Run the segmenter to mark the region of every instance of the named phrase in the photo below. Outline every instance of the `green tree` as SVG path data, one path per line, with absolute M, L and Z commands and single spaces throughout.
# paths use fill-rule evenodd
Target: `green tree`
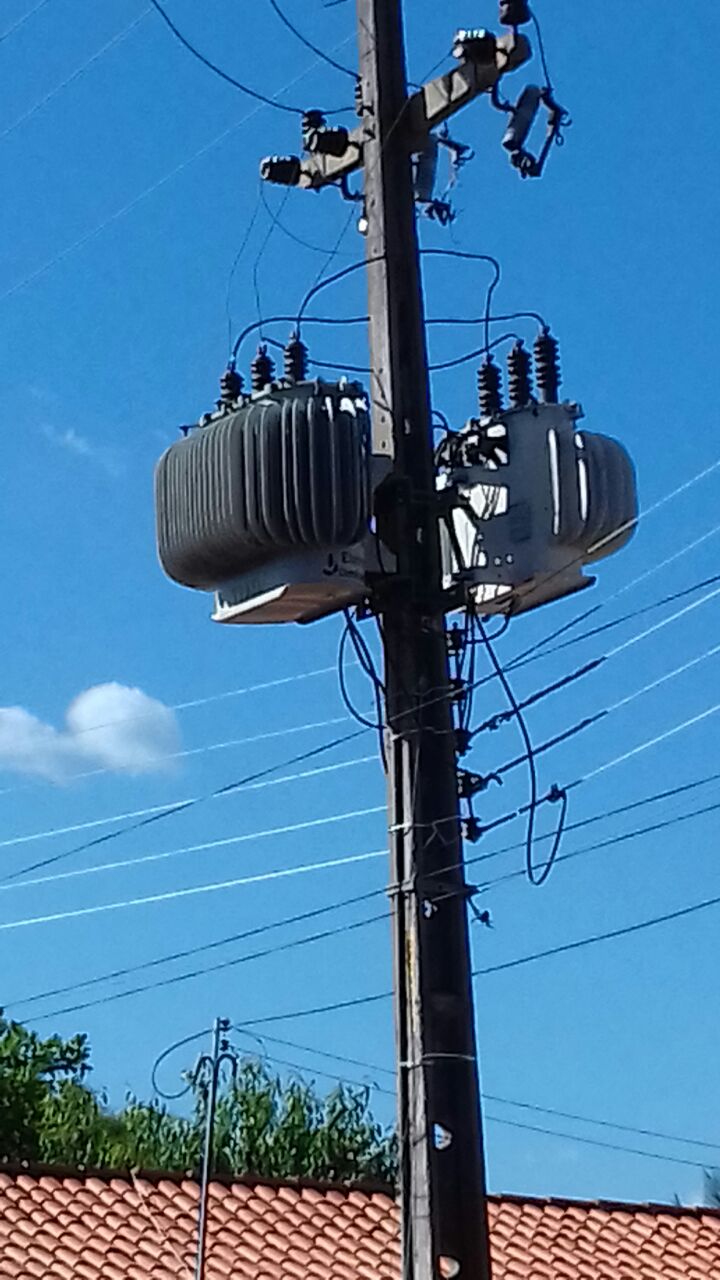
M 110 1108 L 107 1098 L 89 1088 L 90 1056 L 85 1036 L 43 1039 L 20 1024 L 0 1018 L 0 1155 L 10 1160 L 26 1160 L 72 1167 L 79 1165 L 119 1169 L 139 1167 L 168 1171 L 199 1169 L 206 1117 L 206 1096 L 202 1086 L 188 1086 L 190 1106 L 186 1115 L 173 1114 L 157 1101 L 144 1102 L 131 1097 L 120 1111 Z M 322 1097 L 313 1084 L 299 1078 L 285 1078 L 258 1062 L 247 1058 L 238 1064 L 237 1075 L 221 1089 L 216 1114 L 214 1167 L 217 1172 L 275 1177 L 309 1177 L 342 1181 L 372 1179 L 393 1182 L 396 1170 L 395 1138 L 374 1120 L 371 1110 L 369 1089 L 341 1084 Z

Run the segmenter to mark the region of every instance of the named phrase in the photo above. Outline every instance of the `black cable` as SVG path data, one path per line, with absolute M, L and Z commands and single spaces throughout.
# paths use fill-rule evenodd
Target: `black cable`
M 515 968 L 543 959 L 572 952 L 589 946 L 627 936 L 667 923 L 672 922 L 720 905 L 720 895 L 712 898 L 623 927 L 592 935 L 497 964 L 473 971 L 473 977 L 485 976 Z
M 369 719 L 356 708 L 348 691 L 345 673 L 345 658 L 347 643 L 351 635 L 351 619 L 349 610 L 345 610 L 345 624 L 342 630 L 338 650 L 338 680 L 342 700 L 350 716 L 358 723 L 371 730 L 382 733 L 383 725 L 379 716 L 376 722 Z
M 487 354 L 511 339 L 518 340 L 518 335 L 514 332 L 508 332 L 496 339 L 453 359 L 441 362 L 430 363 L 428 367 L 430 373 L 450 370 L 458 367 L 463 364 Z
M 545 79 L 545 87 L 551 95 L 555 93 L 549 71 L 542 31 L 540 23 L 533 9 L 531 12 L 531 19 L 535 29 L 542 68 Z
M 174 1101 L 186 1095 L 192 1087 L 192 1081 L 187 1081 L 179 1091 L 169 1092 L 162 1090 L 157 1082 L 157 1073 L 160 1066 L 168 1057 L 179 1049 L 211 1033 L 207 1027 L 202 1030 L 178 1040 L 161 1052 L 155 1061 L 151 1070 L 151 1087 L 155 1095 L 167 1101 Z
M 267 199 L 265 184 L 261 182 L 261 199 L 269 216 L 273 218 L 278 230 L 296 244 L 318 254 L 327 255 L 327 246 L 316 245 L 304 239 L 282 222 L 279 217 L 272 209 Z M 348 251 L 338 250 L 337 256 L 355 256 Z M 361 317 L 357 322 L 367 322 L 367 317 Z
M 13 1010 L 124 977 L 197 955 L 259 935 L 384 896 L 385 890 L 381 888 L 264 924 L 245 931 L 109 972 L 22 998 L 8 1001 L 6 1006 Z M 596 814 L 568 825 L 566 833 L 584 828 L 645 806 L 673 798 L 720 780 L 720 773 L 713 773 L 669 789 L 654 793 L 613 809 Z M 660 823 L 640 828 L 561 856 L 560 861 L 566 861 L 599 849 L 621 844 L 645 834 L 653 833 L 720 809 L 719 803 L 669 818 Z M 468 866 L 489 861 L 524 847 L 524 841 L 465 860 Z M 522 871 L 497 878 L 480 887 L 494 887 L 508 879 L 525 875 Z M 114 993 L 82 1007 L 92 1007 L 123 997 L 123 993 Z M 164 980 L 152 983 L 138 989 L 143 992 L 162 987 Z M 443 874 L 451 868 L 442 868 L 437 874 Z M 345 926 L 340 926 L 336 932 L 343 933 Z M 40 1017 L 55 1017 L 55 1012 Z M 66 1012 L 76 1012 L 75 1007 Z
M 281 103 L 236 79 L 225 71 L 199 51 L 183 34 L 175 24 L 159 0 L 150 0 L 150 2 L 174 36 L 186 50 L 204 66 L 220 78 L 249 97 L 266 105 L 289 114 L 303 116 L 304 108 L 294 107 Z M 350 107 L 344 107 L 324 112 L 326 116 L 341 114 L 354 109 Z
M 540 875 L 536 877 L 533 854 L 535 821 L 538 803 L 538 779 L 533 744 L 525 718 L 483 623 L 478 620 L 478 629 L 494 669 L 501 683 L 518 724 L 526 751 L 531 795 L 526 834 L 526 873 L 531 883 L 536 885 L 544 883 L 551 870 L 552 864 L 549 859 Z
M 261 181 L 259 188 L 259 198 L 256 202 L 252 216 L 232 264 L 229 274 L 227 283 L 225 308 L 226 312 L 228 339 L 228 351 L 232 352 L 232 339 L 233 323 L 231 313 L 231 295 L 235 274 L 241 259 L 246 249 L 259 214 L 261 202 L 264 203 L 264 189 Z
M 384 911 L 377 915 L 270 947 L 255 952 L 181 974 L 99 998 L 38 1015 L 32 1017 L 35 1022 L 79 1012 L 108 1003 L 145 993 L 150 990 L 164 989 L 180 983 L 233 968 L 239 965 L 321 941 L 384 921 L 388 918 L 388 912 Z
M 272 212 L 270 216 L 271 220 L 265 236 L 261 244 L 253 265 L 252 276 L 254 296 L 260 336 L 262 341 L 265 322 L 262 315 L 262 308 L 259 281 L 259 268 L 269 243 L 277 224 Z M 288 186 L 283 195 L 280 205 L 280 214 L 284 210 L 289 198 L 291 190 Z
M 517 703 L 518 711 L 523 712 L 540 701 L 561 690 L 596 670 L 603 664 L 605 658 L 599 658 L 587 663 L 583 666 L 544 687 Z M 507 723 L 517 714 L 514 710 L 497 713 L 488 718 L 472 731 L 472 737 L 484 732 L 497 730 L 502 724 Z
M 243 788 L 286 767 L 303 762 L 361 736 L 366 730 L 361 729 L 338 738 L 249 775 L 205 795 L 167 807 L 156 813 L 55 855 L 19 869 L 0 879 L 0 885 L 22 876 L 55 864 L 67 858 L 95 847 L 194 807 L 199 804 Z
M 313 43 L 299 31 L 285 14 L 276 0 L 267 0 L 280 21 L 297 39 L 301 44 L 327 64 L 357 82 L 359 78 L 358 74 L 334 59 L 321 48 Z
M 490 352 L 509 340 L 517 340 L 518 336 L 515 332 L 508 332 L 488 344 L 447 361 L 428 364 L 428 372 L 433 373 L 452 369 Z M 316 367 L 357 373 L 366 375 L 373 372 L 370 366 L 358 366 L 349 364 L 345 362 L 320 360 L 311 358 L 309 363 Z
M 384 894 L 384 890 L 373 890 L 321 907 L 317 907 L 202 944 L 180 950 L 140 963 L 120 968 L 74 983 L 52 989 L 19 999 L 6 1002 L 8 1007 L 15 1009 L 79 991 L 106 982 L 114 982 L 121 978 L 147 971 L 160 966 L 202 954 L 282 928 L 305 922 L 331 912 L 370 901 Z M 146 990 L 155 989 L 155 984 L 151 984 Z
M 620 1144 L 586 1136 L 564 1132 L 546 1127 L 486 1114 L 485 1120 L 523 1130 L 603 1148 L 690 1167 L 704 1169 L 708 1166 L 704 1163 L 676 1156 L 650 1152 Z

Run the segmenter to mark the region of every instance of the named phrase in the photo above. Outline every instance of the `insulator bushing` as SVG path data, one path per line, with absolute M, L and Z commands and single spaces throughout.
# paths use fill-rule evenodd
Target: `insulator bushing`
M 275 371 L 275 365 L 268 353 L 267 346 L 262 343 L 258 348 L 257 353 L 251 364 L 251 385 L 254 392 L 262 391 L 273 379 Z
M 491 417 L 498 413 L 502 410 L 502 393 L 501 372 L 498 366 L 493 361 L 492 356 L 488 356 L 478 370 L 477 384 L 480 413 L 482 417 Z
M 355 83 L 354 102 L 355 112 L 358 118 L 362 118 L 365 112 L 364 89 L 362 79 L 358 78 Z
M 274 184 L 293 187 L 299 184 L 302 170 L 300 158 L 296 156 L 271 156 L 261 160 L 260 175 L 263 180 Z
M 309 154 L 318 155 L 328 155 L 338 157 L 343 156 L 347 150 L 349 141 L 349 133 L 346 128 L 340 126 L 336 127 L 324 127 L 308 130 L 304 135 L 304 145 Z
M 561 378 L 558 341 L 550 334 L 549 328 L 545 327 L 536 337 L 534 345 L 535 371 L 536 381 L 540 400 L 544 403 L 558 403 Z
M 234 403 L 242 394 L 243 382 L 242 376 L 233 368 L 228 368 L 223 373 L 220 380 L 220 403 L 228 406 Z
M 296 332 L 293 332 L 284 350 L 284 374 L 287 379 L 296 382 L 302 382 L 306 380 L 308 367 L 308 350 Z
M 518 339 L 508 355 L 508 390 L 510 405 L 515 408 L 522 408 L 529 404 L 532 399 L 532 381 L 531 358 L 530 353 L 526 350 L 522 339 Z
M 526 0 L 500 0 L 499 9 L 499 22 L 504 26 L 516 27 L 527 24 L 531 21 L 531 14 L 530 7 Z
M 325 114 L 319 110 L 308 110 L 303 113 L 302 120 L 302 132 L 304 141 L 308 134 L 324 127 L 327 122 Z

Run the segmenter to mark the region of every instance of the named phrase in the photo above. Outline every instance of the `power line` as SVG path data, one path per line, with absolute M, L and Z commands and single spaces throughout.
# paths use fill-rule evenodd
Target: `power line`
M 258 105 L 178 164 L 134 197 L 37 268 L 0 294 L 0 303 L 33 284 L 75 252 L 83 247 L 131 211 L 199 159 L 213 150 L 244 125 L 254 119 L 262 109 L 262 105 Z M 314 63 L 302 71 L 278 91 L 278 95 L 300 83 L 318 64 Z M 349 42 L 346 38 L 338 47 Z
M 303 115 L 305 109 L 301 107 L 294 107 L 281 103 L 240 81 L 225 71 L 196 48 L 180 30 L 173 21 L 159 0 L 150 0 L 151 4 L 160 16 L 176 40 L 199 62 L 218 77 L 241 92 L 262 104 L 293 115 Z M 328 116 L 345 112 L 353 109 L 344 107 L 325 112 Z
M 340 932 L 345 934 L 354 930 L 367 927 L 386 920 L 388 914 L 384 912 L 374 916 L 345 924 L 341 930 L 334 928 L 260 950 L 254 953 L 224 961 L 191 972 L 169 977 L 150 985 L 145 985 L 97 999 L 81 1003 L 58 1010 L 33 1016 L 32 1021 L 37 1022 L 55 1018 L 144 993 L 148 990 L 162 989 L 212 973 L 223 971 L 246 963 L 334 937 Z
M 604 942 L 632 935 L 660 925 L 672 922 L 720 905 L 720 895 L 709 899 L 623 927 L 591 935 L 507 961 L 473 971 L 473 977 L 482 977 L 516 968 L 558 955 L 565 954 Z
M 309 909 L 302 912 L 241 931 L 210 942 L 179 950 L 144 962 L 115 969 L 100 975 L 7 1002 L 10 1007 L 14 1009 L 72 993 L 106 982 L 113 981 L 184 959 L 189 958 L 283 928 L 307 921 L 340 909 L 368 902 L 382 895 L 382 891 L 374 890 L 345 899 L 341 902 Z M 100 1004 L 118 997 L 123 993 L 114 993 L 108 997 L 102 997 L 94 1003 Z M 158 989 L 158 984 L 152 983 L 141 991 Z M 372 857 L 386 855 L 386 850 L 366 855 Z M 160 979 L 159 988 L 165 980 Z M 344 930 L 344 926 L 336 932 Z M 242 957 L 236 962 L 241 963 Z
M 158 757 L 158 761 L 169 761 L 185 759 L 210 753 L 254 744 L 279 738 L 284 738 L 297 734 L 336 726 L 349 722 L 346 714 L 325 720 L 309 722 L 305 724 L 288 726 L 240 738 L 219 741 L 180 751 L 164 753 Z M 117 773 L 111 766 L 74 773 L 66 780 L 71 783 L 90 778 Z M 0 790 L 0 796 L 11 794 L 39 785 L 46 781 L 38 779 L 24 784 Z
M 39 3 L 34 6 L 31 10 L 27 12 L 13 24 L 2 33 L 0 35 L 0 43 L 2 43 L 18 30 L 29 20 L 36 14 L 40 12 L 49 2 L 49 0 L 39 0 Z
M 22 115 L 0 133 L 0 143 L 22 125 L 29 120 L 64 90 L 80 78 L 109 51 L 128 37 L 134 29 L 138 27 L 151 12 L 151 8 L 146 8 L 129 24 L 104 44 L 64 80 L 38 101 Z
M 382 805 L 327 816 L 217 839 L 158 853 L 153 853 L 34 878 L 0 884 L 0 893 L 2 893 L 120 870 L 132 869 L 193 853 L 228 848 L 244 843 L 309 830 L 382 812 Z M 256 878 L 245 879 L 242 883 L 253 883 L 300 873 L 307 870 L 315 870 L 327 864 L 314 863 L 308 866 L 264 873 Z M 365 761 L 352 761 L 353 766 Z M 375 761 L 375 756 L 364 759 Z
M 101 825 L 131 817 L 139 819 L 128 825 L 74 847 L 69 850 L 20 869 L 3 879 L 13 879 L 20 875 L 28 874 L 69 857 L 112 840 L 195 806 L 240 790 L 249 785 L 273 774 L 279 769 L 304 762 L 355 739 L 367 731 L 359 729 L 312 749 L 267 767 L 209 793 L 169 805 L 151 807 L 131 813 L 74 825 L 7 841 L 0 842 L 0 847 L 7 847 L 11 844 L 27 843 L 35 840 Z
M 720 1141 L 715 1143 L 674 1133 L 636 1126 L 529 1102 L 483 1091 L 482 1097 L 485 1102 L 514 1107 L 540 1114 L 548 1115 L 577 1122 L 651 1138 L 720 1152 Z M 330 1052 L 308 1045 L 265 1034 L 257 1035 L 253 1033 L 251 1037 L 262 1045 L 266 1042 L 295 1050 L 394 1079 L 396 1072 L 390 1068 L 345 1055 Z M 234 1025 L 233 1030 L 242 1034 L 246 1032 L 242 1023 Z M 299 1067 L 300 1070 L 316 1070 L 312 1068 Z
M 372 900 L 384 894 L 384 889 L 377 889 L 296 915 L 265 924 L 248 931 L 130 966 L 59 988 L 8 1003 L 14 1008 L 52 998 L 55 994 L 65 994 L 120 977 L 127 976 L 208 951 L 249 937 Z M 44 1019 L 103 1005 L 134 995 L 143 994 L 214 972 L 215 968 L 206 968 L 144 984 L 125 992 L 114 992 L 96 999 L 41 1015 Z M 668 827 L 720 808 L 720 803 L 706 808 L 677 816 L 662 823 L 639 829 L 562 856 L 562 860 L 567 860 L 610 845 L 618 845 L 663 827 Z M 379 859 L 387 855 L 387 850 L 376 850 L 365 854 L 318 864 L 310 869 L 322 870 L 328 867 Z M 367 998 L 363 997 L 336 1005 L 324 1006 L 296 1015 L 304 1017 L 316 1012 L 329 1012 L 337 1008 L 347 1008 L 388 998 L 390 993 L 383 993 Z M 484 889 L 524 875 L 524 871 L 517 871 L 477 886 Z M 345 924 L 324 932 L 323 937 L 339 936 L 345 932 Z M 242 956 L 223 963 L 223 969 L 244 963 L 246 957 Z M 608 815 L 600 814 L 585 821 L 584 825 L 603 820 Z M 278 1021 L 296 1014 L 271 1016 L 268 1021 Z M 639 803 L 647 803 L 663 797 L 659 793 Z M 388 919 L 388 912 L 381 917 L 372 917 L 371 924 L 382 918 Z M 497 855 L 522 846 L 510 846 L 509 849 L 497 851 Z M 292 874 L 292 869 L 284 869 L 279 875 Z M 276 873 L 267 873 L 267 878 L 272 878 Z M 469 865 L 481 859 L 470 859 Z M 518 963 L 527 963 L 526 958 Z
M 563 1139 L 584 1144 L 684 1166 L 703 1169 L 707 1168 L 707 1162 L 700 1162 L 677 1156 L 655 1153 L 600 1139 L 570 1133 L 547 1127 L 495 1116 L 486 1113 L 485 1119 L 491 1122 L 522 1130 Z
M 313 53 L 328 65 L 350 78 L 357 83 L 358 79 L 358 73 L 353 71 L 330 56 L 321 48 L 313 43 L 294 25 L 281 8 L 277 0 L 267 0 L 278 18 L 303 46 Z

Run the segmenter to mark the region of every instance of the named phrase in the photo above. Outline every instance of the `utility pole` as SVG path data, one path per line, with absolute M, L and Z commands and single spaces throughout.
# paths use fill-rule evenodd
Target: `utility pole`
M 212 1175 L 214 1153 L 214 1131 L 219 1080 L 222 1067 L 227 1061 L 235 1070 L 236 1058 L 229 1050 L 225 1036 L 231 1025 L 228 1019 L 217 1018 L 213 1025 L 211 1055 L 202 1055 L 196 1066 L 192 1081 L 197 1085 L 206 1075 L 207 1102 L 204 1145 L 202 1162 L 200 1196 L 198 1212 L 197 1247 L 194 1280 L 204 1280 L 207 1240 L 209 1182 Z
M 385 655 L 388 772 L 395 967 L 395 1010 L 399 1079 L 403 1280 L 433 1280 L 443 1274 L 467 1280 L 488 1280 L 490 1271 L 485 1178 L 469 949 L 466 887 L 460 838 L 457 769 L 441 580 L 438 519 L 424 317 L 412 175 L 411 113 L 408 104 L 401 0 L 358 0 L 360 62 L 366 131 L 364 154 L 374 453 L 393 458 L 393 471 L 377 493 L 380 534 L 397 554 L 397 575 L 380 601 Z

